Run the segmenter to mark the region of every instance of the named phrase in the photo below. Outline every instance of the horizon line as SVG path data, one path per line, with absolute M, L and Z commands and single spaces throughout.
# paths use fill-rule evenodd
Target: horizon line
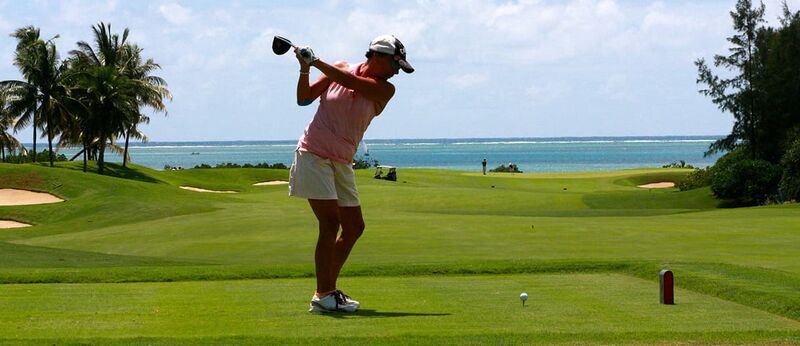
M 453 137 L 405 138 L 366 138 L 361 141 L 374 141 L 405 140 L 465 140 L 488 139 L 555 139 L 600 138 L 656 138 L 679 137 L 717 137 L 722 138 L 727 135 L 630 135 L 620 136 L 599 135 L 595 136 L 562 136 L 540 137 Z M 299 139 L 237 139 L 235 140 L 164 140 L 141 142 L 139 141 L 130 143 L 163 143 L 167 142 L 178 143 L 197 143 L 220 142 L 279 142 L 296 141 Z M 32 142 L 25 142 L 20 143 L 24 145 L 32 144 Z M 37 144 L 42 143 L 46 143 L 46 141 L 37 141 Z M 124 142 L 114 142 L 120 144 L 124 144 Z
M 596 136 L 562 136 L 540 137 L 444 137 L 422 138 L 366 138 L 361 141 L 378 141 L 401 140 L 465 140 L 488 139 L 550 139 L 605 138 L 656 138 L 679 137 L 717 137 L 722 138 L 727 135 L 636 135 L 616 136 L 598 135 Z M 226 142 L 278 142 L 297 141 L 297 139 L 282 139 L 278 140 L 274 139 L 238 139 L 234 140 L 165 140 L 142 142 L 131 142 L 131 144 L 136 143 L 140 144 L 145 143 L 193 143 Z M 32 142 L 23 142 L 22 145 L 32 145 Z M 47 141 L 37 141 L 37 144 L 44 143 L 46 145 Z M 124 144 L 124 142 L 114 142 L 120 144 Z

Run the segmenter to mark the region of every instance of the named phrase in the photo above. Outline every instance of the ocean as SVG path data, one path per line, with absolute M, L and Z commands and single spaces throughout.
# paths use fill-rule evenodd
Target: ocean
M 482 159 L 488 160 L 487 168 L 514 163 L 524 172 L 562 172 L 611 170 L 633 168 L 658 167 L 681 160 L 696 167 L 705 167 L 714 163 L 719 156 L 703 157 L 704 151 L 720 136 L 672 136 L 668 137 L 572 137 L 550 138 L 486 138 L 452 139 L 367 139 L 360 145 L 357 155 L 387 165 L 403 168 L 430 168 L 454 170 L 480 171 Z M 202 164 L 214 165 L 228 162 L 240 164 L 277 163 L 291 164 L 297 140 L 280 141 L 162 142 L 132 143 L 129 148 L 133 163 L 157 169 L 163 169 L 167 166 L 189 168 Z M 59 151 L 69 158 L 78 152 L 78 148 L 66 148 Z M 107 161 L 122 162 L 121 155 L 106 153 Z M 38 150 L 46 149 L 46 143 L 36 145 Z

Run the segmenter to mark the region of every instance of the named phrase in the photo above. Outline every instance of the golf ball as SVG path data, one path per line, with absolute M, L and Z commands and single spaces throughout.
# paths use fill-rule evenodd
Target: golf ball
M 528 294 L 526 293 L 522 293 L 520 294 L 520 298 L 522 301 L 526 301 L 528 298 Z

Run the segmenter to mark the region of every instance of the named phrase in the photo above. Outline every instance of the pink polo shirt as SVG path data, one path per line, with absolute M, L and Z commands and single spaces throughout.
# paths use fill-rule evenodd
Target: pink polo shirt
M 297 145 L 298 150 L 310 152 L 320 157 L 351 165 L 358 146 L 371 121 L 381 110 L 378 104 L 362 95 L 335 82 L 331 82 L 327 89 L 321 94 L 319 106 L 313 119 L 306 128 Z M 356 65 L 353 69 L 348 63 L 348 69 L 355 75 L 362 64 Z

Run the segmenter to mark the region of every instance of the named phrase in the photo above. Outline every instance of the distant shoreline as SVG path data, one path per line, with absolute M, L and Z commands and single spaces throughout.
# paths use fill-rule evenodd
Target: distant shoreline
M 381 138 L 364 138 L 369 143 L 383 143 L 398 142 L 425 141 L 445 144 L 461 140 L 482 143 L 496 141 L 509 142 L 531 140 L 546 142 L 552 142 L 563 141 L 576 142 L 584 140 L 597 141 L 620 141 L 618 142 L 641 140 L 704 140 L 713 141 L 725 137 L 725 135 L 676 135 L 672 136 L 571 136 L 549 137 L 473 137 L 433 138 L 397 138 L 393 139 Z M 131 141 L 130 146 L 148 146 L 170 144 L 186 144 L 207 143 L 217 145 L 227 143 L 247 144 L 248 143 L 271 144 L 293 144 L 297 142 L 297 138 L 293 139 L 277 140 L 174 140 L 152 141 L 145 143 Z M 37 151 L 43 142 L 46 146 L 46 141 L 37 141 Z M 27 147 L 32 147 L 32 142 L 22 142 Z M 124 142 L 116 142 L 117 145 L 124 145 Z
M 593 136 L 589 137 L 536 137 L 405 139 L 367 139 L 358 145 L 356 157 L 368 162 L 407 168 L 430 168 L 466 171 L 480 169 L 482 160 L 486 158 L 489 169 L 512 163 L 524 172 L 596 171 L 648 167 L 658 167 L 682 161 L 695 167 L 705 167 L 713 164 L 719 155 L 705 156 L 711 144 L 723 136 Z M 133 163 L 157 169 L 176 167 L 189 168 L 205 164 L 211 166 L 228 163 L 243 165 L 272 164 L 281 163 L 287 166 L 292 164 L 297 140 L 240 141 L 205 141 L 130 143 L 129 152 Z M 71 158 L 79 152 L 81 148 L 60 148 L 59 153 Z M 105 159 L 110 162 L 122 162 L 120 154 L 108 152 Z M 46 143 L 36 147 L 40 151 L 46 148 Z

